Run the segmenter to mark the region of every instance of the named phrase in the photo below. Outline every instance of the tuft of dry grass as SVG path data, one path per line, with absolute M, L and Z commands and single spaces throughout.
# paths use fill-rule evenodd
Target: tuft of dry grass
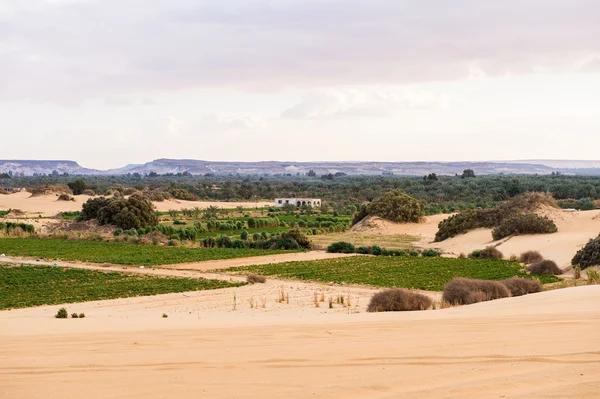
M 540 252 L 531 250 L 529 251 L 523 252 L 519 257 L 519 262 L 525 264 L 532 264 L 540 262 L 544 259 Z
M 557 265 L 554 261 L 548 260 L 543 260 L 527 267 L 527 270 L 533 275 L 560 275 L 564 273 Z
M 512 278 L 501 281 L 510 292 L 512 297 L 525 295 L 527 294 L 541 292 L 542 288 L 540 282 L 534 280 L 519 278 Z
M 246 281 L 251 284 L 260 283 L 266 283 L 266 277 L 260 275 L 254 274 L 250 274 L 252 275 L 248 275 Z
M 443 293 L 443 300 L 448 303 L 453 304 L 470 304 L 478 302 L 502 298 L 509 297 L 511 294 L 507 287 L 497 281 L 480 280 L 463 278 L 456 278 L 445 285 Z
M 586 272 L 588 283 L 589 284 L 600 284 L 600 275 L 596 270 L 588 269 Z
M 376 294 L 372 297 L 367 309 L 368 312 L 408 311 L 412 311 L 425 310 L 431 307 L 433 301 L 427 296 L 404 289 L 397 288 L 383 291 Z
M 472 252 L 469 256 L 469 258 L 482 259 L 503 259 L 504 257 L 503 253 L 496 248 L 491 246 L 489 246 L 484 249 L 480 250 L 476 250 Z
M 581 277 L 581 267 L 578 265 L 577 264 L 574 268 L 574 279 L 579 280 Z

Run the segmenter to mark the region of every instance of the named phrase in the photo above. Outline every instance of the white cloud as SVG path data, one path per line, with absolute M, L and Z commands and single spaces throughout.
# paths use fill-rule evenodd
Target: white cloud
M 86 98 L 147 90 L 166 91 L 214 86 L 256 90 L 279 89 L 290 85 L 305 88 L 344 85 L 396 84 L 463 79 L 473 75 L 499 76 L 504 74 L 569 71 L 580 54 L 600 53 L 600 3 L 596 0 L 507 0 L 500 2 L 475 0 L 381 1 L 355 0 L 220 1 L 162 0 L 153 1 L 3 0 L 4 8 L 0 15 L 0 100 L 27 99 L 60 103 L 77 103 Z
M 264 129 L 268 124 L 262 116 L 253 114 L 243 114 L 223 113 L 221 114 L 212 114 L 204 116 L 199 127 L 204 130 L 210 129 L 217 130 L 244 129 Z
M 420 90 L 406 89 L 392 91 L 379 89 L 346 89 L 328 88 L 312 91 L 306 94 L 300 103 L 284 111 L 281 117 L 295 119 L 315 119 L 339 117 L 385 117 L 392 116 L 411 109 L 431 109 L 447 107 L 448 97 Z

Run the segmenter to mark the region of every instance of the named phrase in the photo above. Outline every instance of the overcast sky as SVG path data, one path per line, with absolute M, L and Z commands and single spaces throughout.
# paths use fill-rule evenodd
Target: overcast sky
M 394 161 L 431 160 L 600 159 L 600 0 L 254 0 L 0 0 L 0 159 L 72 159 L 87 167 L 108 168 L 160 158 L 187 158 L 213 160 L 361 160 Z

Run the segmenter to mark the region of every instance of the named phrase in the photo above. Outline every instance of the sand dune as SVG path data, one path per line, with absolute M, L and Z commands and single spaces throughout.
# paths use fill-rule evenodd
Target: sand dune
M 80 195 L 74 197 L 75 201 L 57 201 L 58 195 L 47 195 L 31 197 L 31 194 L 25 191 L 21 191 L 13 194 L 5 195 L 0 195 L 0 209 L 18 209 L 23 211 L 28 216 L 36 216 L 49 217 L 54 216 L 61 212 L 72 211 L 80 211 L 83 204 L 92 196 Z M 263 207 L 273 205 L 273 201 L 245 202 L 221 202 L 170 200 L 169 201 L 153 202 L 158 211 L 179 210 L 186 208 L 189 209 L 196 207 L 204 209 L 210 206 L 217 206 L 221 208 L 232 209 L 242 205 L 245 208 Z
M 358 398 L 597 398 L 600 390 L 600 352 L 597 347 L 597 332 L 600 325 L 600 286 L 587 286 L 501 300 L 445 310 L 388 314 L 301 312 L 260 313 L 227 311 L 197 313 L 188 311 L 206 292 L 187 298 L 178 293 L 178 303 L 165 296 L 69 305 L 89 314 L 85 320 L 56 320 L 51 317 L 57 307 L 48 307 L 0 312 L 0 397 L 15 399 L 58 398 L 195 398 L 249 398 L 266 397 L 305 398 L 309 397 Z M 172 314 L 167 320 L 159 316 L 164 310 Z

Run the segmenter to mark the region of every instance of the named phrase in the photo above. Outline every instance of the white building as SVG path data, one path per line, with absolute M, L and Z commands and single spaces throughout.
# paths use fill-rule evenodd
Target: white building
M 298 207 L 304 206 L 321 207 L 321 200 L 313 198 L 275 198 L 275 207 L 282 207 L 287 204 Z

